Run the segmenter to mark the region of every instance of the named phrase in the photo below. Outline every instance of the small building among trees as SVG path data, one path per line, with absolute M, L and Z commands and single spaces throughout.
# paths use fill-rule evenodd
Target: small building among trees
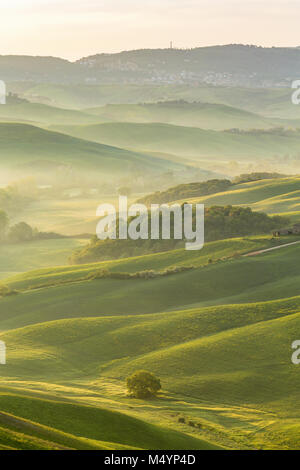
M 299 223 L 297 224 L 296 224 L 291 227 L 278 230 L 274 231 L 273 234 L 274 237 L 278 237 L 286 235 L 300 235 L 300 223 Z

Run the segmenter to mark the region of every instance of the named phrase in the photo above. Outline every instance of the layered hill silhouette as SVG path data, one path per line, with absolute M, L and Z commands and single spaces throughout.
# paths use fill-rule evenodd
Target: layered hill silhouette
M 273 119 L 264 118 L 260 115 L 229 106 L 217 104 L 196 102 L 192 103 L 183 100 L 179 101 L 170 101 L 155 103 L 148 103 L 133 105 L 107 105 L 103 107 L 86 109 L 85 112 L 97 117 L 99 121 L 107 122 L 105 121 L 140 123 L 155 123 L 159 122 L 167 124 L 171 124 L 189 127 L 197 127 L 205 129 L 221 130 L 233 128 L 245 129 L 258 128 L 262 128 L 267 129 L 271 127 L 278 126 L 280 121 Z
M 188 127 L 159 123 L 134 123 L 120 122 L 81 126 L 57 126 L 58 130 L 78 137 L 110 145 L 114 142 L 118 146 L 125 148 L 151 152 L 163 152 L 198 159 L 216 158 L 227 161 L 233 158 L 240 160 L 252 159 L 258 161 L 266 157 L 284 156 L 288 153 L 294 157 L 299 155 L 300 132 L 296 130 L 273 129 L 241 131 L 237 129 L 222 131 L 205 130 L 194 127 Z
M 67 136 L 63 134 L 42 129 L 31 125 L 14 123 L 0 123 L 0 151 L 3 156 L 1 160 L 1 168 L 17 171 L 27 171 L 31 174 L 42 173 L 46 170 L 53 171 L 62 166 L 69 166 L 78 170 L 84 170 L 96 173 L 115 174 L 136 169 L 143 171 L 158 172 L 173 168 L 180 168 L 180 165 L 167 160 L 156 158 L 140 153 L 126 150 L 112 146 L 103 145 Z
M 61 83 L 78 83 L 78 81 L 121 83 L 127 82 L 146 83 L 152 82 L 157 83 L 197 83 L 201 82 L 222 85 L 273 86 L 285 84 L 299 77 L 299 62 L 300 52 L 298 48 L 266 48 L 254 46 L 237 45 L 232 45 L 205 47 L 190 49 L 150 49 L 127 51 L 114 54 L 98 54 L 86 57 L 73 62 L 53 57 L 7 56 L 0 56 L 0 63 L 2 79 L 11 81 L 20 80 L 22 76 L 31 81 Z

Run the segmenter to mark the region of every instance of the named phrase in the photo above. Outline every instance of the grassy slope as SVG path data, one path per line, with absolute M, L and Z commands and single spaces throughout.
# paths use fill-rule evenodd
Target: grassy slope
M 130 105 L 107 105 L 103 107 L 90 108 L 82 111 L 60 108 L 40 103 L 25 102 L 14 104 L 8 102 L 5 107 L 0 107 L 0 121 L 8 122 L 10 121 L 44 125 L 82 125 L 110 122 L 137 122 L 141 123 L 158 122 L 207 129 L 221 130 L 232 128 L 238 128 L 245 129 L 256 128 L 265 129 L 280 125 L 280 120 L 264 118 L 257 114 L 248 112 L 237 108 L 223 105 L 207 103 L 161 103 Z M 287 125 L 294 123 L 287 121 Z
M 42 384 L 56 391 L 58 385 L 79 385 L 96 394 L 114 380 L 118 383 L 137 367 L 153 370 L 162 378 L 166 395 L 157 405 L 180 411 L 213 421 L 214 430 L 209 433 L 211 441 L 217 435 L 215 419 L 231 439 L 243 436 L 244 444 L 271 448 L 283 445 L 292 448 L 299 429 L 298 397 L 299 377 L 297 368 L 291 364 L 291 342 L 298 338 L 296 333 L 300 327 L 299 272 L 298 268 L 299 244 L 260 256 L 220 262 L 186 273 L 151 281 L 118 281 L 106 280 L 71 284 L 61 287 L 51 287 L 0 300 L 1 328 L 11 328 L 0 336 L 8 345 L 8 362 L 0 385 L 20 383 L 24 390 Z M 54 413 L 38 412 L 39 419 L 33 418 L 34 405 L 18 407 L 18 399 L 11 399 L 9 406 L 4 404 L 1 410 L 68 433 L 75 424 L 71 434 L 89 439 L 116 442 L 111 438 L 89 433 L 84 420 L 80 425 L 73 413 L 64 415 L 65 424 L 52 421 L 58 419 Z M 135 270 L 157 261 L 157 266 L 186 263 L 184 251 L 125 260 L 111 263 L 113 270 Z M 108 388 L 93 404 L 98 406 L 109 399 L 123 407 L 124 390 L 116 392 Z M 50 269 L 16 277 L 12 282 L 30 286 L 36 278 L 51 276 Z M 75 279 L 80 270 L 87 271 L 91 266 L 53 269 L 54 276 Z M 237 241 L 217 242 L 221 254 Z M 208 253 L 202 251 L 194 255 L 200 267 Z M 150 413 L 137 405 L 136 412 L 145 419 Z M 205 301 L 219 305 L 204 307 Z M 204 439 L 208 432 L 202 430 L 199 435 Z M 130 445 L 129 441 L 118 440 L 119 444 Z M 258 435 L 249 432 L 252 428 L 259 431 Z M 172 307 L 182 310 L 165 312 Z M 81 404 L 88 400 L 77 397 Z M 188 304 L 200 304 L 188 309 Z M 78 425 L 86 431 L 82 434 Z M 242 406 L 244 411 L 234 409 Z M 286 425 L 286 431 L 279 426 Z M 238 241 L 242 245 L 249 242 Z
M 35 269 L 52 266 L 65 265 L 73 250 L 81 246 L 87 240 L 67 239 L 57 239 L 53 240 L 44 240 L 27 243 L 23 243 L 10 245 L 0 245 L 0 279 L 19 273 Z
M 112 448 L 119 449 L 126 449 L 131 447 L 121 445 L 116 443 L 102 442 L 75 436 L 24 418 L 6 412 L 0 411 L 0 449 L 8 446 L 12 450 L 58 450 L 65 449 L 92 450 L 100 450 Z M 24 397 L 11 394 L 7 395 L 2 394 L 1 397 L 3 409 L 8 409 L 10 404 L 14 405 L 10 407 L 15 410 L 21 404 L 27 408 L 31 405 L 30 401 Z
M 129 315 L 91 318 L 85 317 L 46 322 L 2 333 L 0 338 L 5 341 L 8 347 L 7 365 L 4 376 L 30 380 L 36 380 L 58 382 L 81 379 L 82 383 L 100 378 L 102 375 L 123 378 L 131 371 L 142 367 L 155 368 L 164 378 L 173 377 L 174 382 L 182 383 L 177 388 L 182 393 L 186 393 L 188 389 L 183 379 L 192 374 L 196 378 L 207 372 L 203 363 L 191 358 L 185 368 L 180 362 L 184 357 L 184 350 L 189 357 L 188 348 L 195 348 L 209 340 L 217 342 L 223 338 L 228 338 L 250 328 L 260 328 L 282 320 L 282 325 L 292 320 L 297 324 L 300 301 L 299 296 L 294 298 L 259 303 L 198 308 L 147 315 Z M 240 363 L 242 368 L 243 364 L 240 357 L 233 358 L 227 362 L 226 368 L 230 370 Z M 167 358 L 178 353 L 181 358 L 175 368 L 168 364 Z M 236 350 L 235 342 L 230 346 L 226 345 L 226 351 Z M 255 334 L 248 337 L 247 343 L 255 342 Z M 218 360 L 211 370 L 218 369 L 220 365 Z M 245 352 L 244 359 L 251 361 L 251 357 Z M 162 360 L 155 365 L 155 360 L 159 356 Z M 283 327 L 282 335 L 287 333 Z M 285 354 L 291 353 L 289 348 Z
M 268 236 L 256 237 L 255 236 L 248 238 L 239 238 L 216 241 L 205 244 L 203 249 L 196 252 L 188 251 L 181 249 L 118 260 L 112 260 L 82 265 L 63 266 L 54 268 L 35 270 L 11 278 L 6 281 L 9 286 L 23 290 L 30 288 L 39 286 L 40 284 L 77 281 L 88 274 L 98 269 L 106 269 L 117 272 L 134 272 L 152 269 L 159 271 L 177 266 L 190 266 L 199 267 L 208 264 L 210 259 L 215 260 L 231 257 L 237 254 L 240 254 L 259 249 L 271 247 L 273 245 Z
M 24 97 L 28 99 L 61 107 L 73 109 L 77 109 L 103 105 L 109 103 L 137 103 L 146 101 L 150 102 L 162 100 L 168 97 L 172 97 L 177 88 L 165 86 L 159 86 L 119 85 L 82 85 L 36 84 L 22 90 Z M 8 88 L 14 90 L 14 84 L 10 83 Z M 20 84 L 16 84 L 15 87 L 20 89 Z
M 99 122 L 113 121 L 115 122 L 150 123 L 158 122 L 190 127 L 198 127 L 204 129 L 220 130 L 234 128 L 246 129 L 257 128 L 269 128 L 278 125 L 277 120 L 267 119 L 256 114 L 232 107 L 218 104 L 206 103 L 193 103 L 167 102 L 165 103 L 129 105 L 108 105 L 104 107 L 99 107 L 87 109 L 86 112 L 98 118 Z
M 14 288 L 25 289 L 25 293 L 16 296 L 3 298 L 0 302 L 2 329 L 9 329 L 36 323 L 65 318 L 106 315 L 122 315 L 158 312 L 186 307 L 190 305 L 222 304 L 236 302 L 252 302 L 256 300 L 268 300 L 298 295 L 298 287 L 299 277 L 297 259 L 299 245 L 254 258 L 240 259 L 228 261 L 221 261 L 204 266 L 210 254 L 203 252 L 204 258 L 198 260 L 198 268 L 188 272 L 151 280 L 118 280 L 108 279 L 92 281 L 82 280 L 83 276 L 100 266 L 112 268 L 122 272 L 122 263 L 100 264 L 88 266 L 61 268 L 54 271 L 46 270 L 14 278 L 6 283 Z M 158 268 L 180 264 L 187 265 L 188 261 L 181 258 L 184 253 L 180 251 L 162 257 L 154 255 L 123 261 L 123 271 L 133 271 L 153 267 L 156 259 Z M 243 252 L 247 250 L 247 244 L 233 242 L 231 249 L 220 246 L 220 254 L 231 255 L 237 251 Z M 248 244 L 250 251 L 256 246 L 269 245 L 263 240 L 257 245 L 252 243 Z M 24 311 L 24 298 L 26 302 L 26 311 Z M 49 285 L 49 288 L 35 288 Z
M 37 226 L 39 230 L 43 231 L 60 233 L 66 235 L 91 234 L 95 233 L 97 223 L 99 219 L 95 214 L 100 203 L 106 203 L 118 205 L 118 196 L 108 196 L 95 194 L 87 196 L 83 195 L 79 197 L 67 198 L 62 196 L 55 199 L 46 197 L 32 202 L 23 208 L 21 212 L 11 215 L 11 220 L 13 224 L 17 223 L 24 220 L 32 226 Z M 140 196 L 133 194 L 128 200 L 130 205 Z
M 26 103 L 12 104 L 8 103 L 0 108 L 0 120 L 8 122 L 8 121 L 33 123 L 40 124 L 63 124 L 67 125 L 86 124 L 100 122 L 97 118 L 81 111 L 71 110 L 58 108 L 39 103 L 32 103 L 24 102 Z
M 228 191 L 190 200 L 189 202 L 201 202 L 208 206 L 229 204 L 234 205 L 245 205 L 250 206 L 255 210 L 262 211 L 271 214 L 275 214 L 291 213 L 294 219 L 299 219 L 299 214 L 298 210 L 300 201 L 300 177 L 289 177 L 280 179 L 268 180 L 264 180 L 236 185 L 233 189 Z
M 172 409 L 174 397 L 178 397 L 178 410 L 184 409 L 184 401 L 189 401 L 189 413 L 197 417 L 214 419 L 218 426 L 225 421 L 227 429 L 233 428 L 234 437 L 240 435 L 234 426 L 243 412 L 234 408 L 239 405 L 248 407 L 250 416 L 248 423 L 241 418 L 243 430 L 249 442 L 258 447 L 298 447 L 300 431 L 298 407 L 299 373 L 290 362 L 290 346 L 299 328 L 300 301 L 298 297 L 283 299 L 298 294 L 299 279 L 297 261 L 300 247 L 293 247 L 257 258 L 232 260 L 203 267 L 210 258 L 219 258 L 269 245 L 267 240 L 230 240 L 207 246 L 202 252 L 192 254 L 181 251 L 99 265 L 118 271 L 134 271 L 147 268 L 162 269 L 167 266 L 193 264 L 199 268 L 192 272 L 154 281 L 106 281 L 84 282 L 34 291 L 11 298 L 0 299 L 0 328 L 16 328 L 0 336 L 8 345 L 8 364 L 0 382 L 28 389 L 38 387 L 38 382 L 56 391 L 57 383 L 75 383 L 87 388 L 90 397 L 111 380 L 119 381 L 136 368 L 150 368 L 162 377 L 164 388 L 172 399 L 164 398 L 148 407 Z M 101 408 L 41 400 L 4 394 L 0 398 L 0 409 L 17 417 L 17 422 L 10 416 L 0 416 L 0 448 L 100 448 L 111 449 L 136 446 L 148 448 L 209 448 L 208 443 L 147 424 L 146 406 L 137 403 L 137 408 L 142 408 L 143 420 L 136 420 Z M 227 195 L 240 203 L 240 196 L 260 208 L 263 204 L 272 212 L 297 209 L 298 180 L 280 183 L 277 188 L 258 183 L 256 189 L 243 185 L 238 189 L 247 190 L 239 195 Z M 11 284 L 25 289 L 44 282 L 75 281 L 96 267 L 83 266 L 48 269 L 19 276 L 11 280 Z M 180 311 L 152 314 L 177 307 Z M 217 404 L 215 409 L 208 410 L 207 401 Z M 122 403 L 123 391 L 115 399 Z M 204 303 L 221 304 L 206 308 Z M 202 307 L 186 309 L 190 304 Z M 240 304 L 221 306 L 234 301 Z M 28 420 L 39 422 L 34 427 Z M 136 429 L 140 430 L 137 444 Z M 260 304 L 256 300 L 268 300 Z
M 51 438 L 60 445 L 71 448 L 98 449 L 138 448 L 155 449 L 212 449 L 217 447 L 204 441 L 191 437 L 179 432 L 153 425 L 123 414 L 98 408 L 47 400 L 35 399 L 23 396 L 1 394 L 1 410 L 24 420 L 32 420 L 33 415 L 39 426 L 36 430 L 34 426 L 29 430 L 34 436 L 38 430 L 38 437 Z M 11 423 L 6 418 L 6 425 Z M 4 439 L 5 445 L 7 440 L 7 435 Z M 3 438 L 0 433 L 0 443 Z M 26 426 L 26 421 L 22 423 Z
M 162 170 L 175 165 L 171 162 L 118 148 L 85 141 L 25 124 L 3 123 L 0 126 L 0 151 L 5 153 L 5 158 L 1 163 L 4 168 L 9 168 L 28 167 L 32 173 L 41 163 L 54 164 L 72 164 L 75 168 L 79 168 L 87 170 L 110 172 L 115 171 L 123 171 L 135 167 L 151 170 Z M 44 172 L 46 167 L 42 167 Z
M 198 101 L 206 103 L 217 103 L 234 107 L 261 114 L 278 118 L 300 119 L 299 108 L 291 103 L 291 89 L 271 89 L 241 88 L 206 86 L 192 87 L 188 85 L 146 85 L 142 86 L 136 85 L 102 85 L 98 86 L 80 85 L 30 84 L 12 83 L 8 85 L 9 90 L 24 94 L 29 100 L 38 101 L 55 106 L 76 109 L 103 105 L 112 103 L 117 104 L 140 103 L 182 99 L 190 101 Z
M 299 151 L 300 137 L 299 133 L 287 136 L 276 135 L 269 133 L 256 133 L 238 134 L 199 129 L 194 127 L 187 127 L 158 123 L 143 124 L 137 123 L 122 123 L 109 123 L 81 126 L 56 126 L 58 130 L 77 137 L 109 145 L 116 145 L 123 148 L 134 149 L 141 151 L 162 152 L 185 156 L 191 158 L 217 157 L 222 160 L 230 158 L 246 159 L 250 158 L 258 159 L 264 157 L 274 157 L 274 155 L 286 155 L 288 147 L 290 155 L 297 155 Z
M 279 301 L 205 308 L 158 314 L 102 318 L 86 318 L 56 321 L 10 331 L 0 336 L 7 343 L 9 352 L 4 380 L 13 379 L 15 384 L 19 379 L 23 389 L 36 383 L 52 383 L 53 391 L 59 388 L 57 384 L 79 384 L 96 397 L 102 386 L 113 379 L 124 380 L 127 375 L 138 368 L 154 370 L 162 379 L 166 396 L 149 406 L 166 407 L 192 412 L 195 418 L 205 418 L 210 421 L 218 417 L 218 425 L 225 422 L 234 435 L 240 434 L 233 424 L 243 418 L 236 412 L 239 405 L 249 414 L 243 424 L 248 443 L 260 441 L 265 446 L 276 447 L 280 438 L 288 448 L 295 446 L 295 434 L 299 433 L 299 376 L 297 368 L 291 364 L 291 345 L 300 326 L 300 298 Z M 131 435 L 127 425 L 125 434 L 117 416 L 118 432 L 114 417 L 107 411 L 79 406 L 60 404 L 8 396 L 1 396 L 1 410 L 70 434 L 91 439 L 149 448 L 148 434 L 143 433 L 143 444 Z M 104 397 L 119 401 L 122 408 L 122 393 L 108 390 Z M 264 436 L 247 432 L 248 427 L 270 433 Z M 289 427 L 292 419 L 294 432 L 289 431 L 286 436 L 279 423 Z M 95 427 L 86 426 L 91 413 Z M 187 448 L 195 448 L 196 442 L 186 442 Z M 142 406 L 132 401 L 130 408 Z M 132 427 L 136 430 L 139 423 L 133 422 Z M 166 441 L 161 441 L 161 447 L 166 448 Z M 175 396 L 182 405 L 178 409 Z M 105 418 L 110 422 L 110 428 L 105 423 Z

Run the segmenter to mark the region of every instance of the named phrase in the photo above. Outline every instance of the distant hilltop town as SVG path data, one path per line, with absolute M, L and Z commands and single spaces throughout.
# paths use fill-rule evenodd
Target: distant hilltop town
M 168 49 L 147 49 L 128 51 L 112 54 L 103 53 L 82 58 L 74 62 L 54 57 L 0 56 L 0 73 L 1 79 L 9 81 L 33 81 L 42 82 L 98 84 L 103 83 L 151 84 L 175 84 L 240 86 L 261 87 L 282 87 L 289 86 L 291 81 L 300 77 L 300 48 L 265 48 L 256 46 L 234 45 L 204 47 L 192 49 L 174 49 L 172 42 Z

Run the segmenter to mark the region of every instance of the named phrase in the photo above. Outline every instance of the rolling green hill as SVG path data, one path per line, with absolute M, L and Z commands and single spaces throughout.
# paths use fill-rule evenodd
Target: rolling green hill
M 80 247 L 87 241 L 85 240 L 63 238 L 61 239 L 47 240 L 7 245 L 0 244 L 0 279 L 3 279 L 14 274 L 44 267 L 63 265 L 67 263 L 68 258 L 74 249 Z
M 252 173 L 239 176 L 233 180 L 223 179 L 212 179 L 201 182 L 181 184 L 171 187 L 166 190 L 149 194 L 141 198 L 137 201 L 145 204 L 149 206 L 154 203 L 158 204 L 167 203 L 178 200 L 198 198 L 219 193 L 223 193 L 231 190 L 235 190 L 237 185 L 244 183 L 261 181 L 262 180 L 273 180 L 281 178 L 287 178 L 287 176 L 282 174 L 263 172 L 265 173 Z
M 201 197 L 194 197 L 188 200 L 188 202 L 198 203 L 203 203 L 207 206 L 211 206 L 221 204 L 243 205 L 250 206 L 253 210 L 262 211 L 271 214 L 278 214 L 290 216 L 292 220 L 299 221 L 300 187 L 300 178 L 296 176 L 285 178 L 278 178 L 271 180 L 267 179 L 253 182 L 239 184 L 232 186 L 228 191 Z
M 86 113 L 80 111 L 57 108 L 47 105 L 39 103 L 22 102 L 15 104 L 8 103 L 0 108 L 0 121 L 7 122 L 22 122 L 30 124 L 44 124 L 48 125 L 52 124 L 71 125 L 87 124 L 92 123 L 99 122 L 98 118 Z
M 248 129 L 254 128 L 267 129 L 271 127 L 278 126 L 278 121 L 270 119 L 264 118 L 259 115 L 236 108 L 224 105 L 208 103 L 191 103 L 183 101 L 168 101 L 170 102 L 151 103 L 132 105 L 107 105 L 103 107 L 86 109 L 85 112 L 97 117 L 99 121 L 106 122 L 106 121 L 140 123 L 155 123 L 159 122 L 163 123 L 189 127 L 198 127 L 204 129 L 220 130 L 233 128 Z
M 128 104 L 126 103 L 154 102 L 166 99 L 171 99 L 183 90 L 186 93 L 190 87 L 178 87 L 163 85 L 162 86 L 150 85 L 103 84 L 99 85 L 77 84 L 71 84 L 67 85 L 50 83 L 35 83 L 9 82 L 7 90 L 21 94 L 27 100 L 70 109 L 80 109 L 103 105 L 112 103 L 117 104 L 121 103 Z
M 267 238 L 242 240 L 237 239 L 209 244 L 193 260 L 193 253 L 184 250 L 102 263 L 37 271 L 12 278 L 4 281 L 9 287 L 25 292 L 18 295 L 1 299 L 1 326 L 3 330 L 52 320 L 85 316 L 143 314 L 177 309 L 188 306 L 222 304 L 270 300 L 294 296 L 298 295 L 298 285 L 299 279 L 297 257 L 300 249 L 297 245 L 257 257 L 233 259 L 239 254 L 275 245 Z M 135 272 L 151 268 L 161 270 L 172 266 L 192 266 L 196 268 L 186 272 L 150 280 L 142 279 L 130 280 L 106 279 L 90 280 L 88 275 L 100 268 L 105 268 L 115 272 Z M 24 312 L 24 297 L 26 301 L 26 309 Z
M 111 174 L 112 173 L 125 173 L 137 168 L 143 171 L 165 171 L 171 168 L 180 168 L 179 164 L 114 147 L 89 142 L 39 128 L 31 125 L 10 123 L 0 123 L 0 150 L 4 157 L 1 161 L 1 169 L 14 170 L 14 175 L 26 171 L 32 174 L 48 175 L 49 172 L 55 172 L 64 165 L 75 169 L 88 171 L 92 174 L 97 173 Z
M 7 364 L 0 367 L 0 449 L 209 449 L 213 448 L 258 449 L 298 448 L 300 435 L 299 369 L 291 363 L 291 343 L 297 339 L 300 327 L 299 244 L 251 257 L 243 257 L 247 253 L 299 240 L 294 236 L 271 240 L 272 234 L 249 237 L 206 243 L 202 251 L 190 252 L 184 249 L 82 265 L 66 265 L 70 251 L 83 241 L 66 239 L 0 247 L 0 258 L 1 296 L 0 301 L 0 339 L 7 345 Z M 185 171 L 180 160 L 241 160 L 245 164 L 288 154 L 297 158 L 299 154 L 300 133 L 295 131 L 220 132 L 226 127 L 263 128 L 277 124 L 277 118 L 297 119 L 298 107 L 289 108 L 289 90 L 255 90 L 176 86 L 91 86 L 35 84 L 18 85 L 37 104 L 25 103 L 1 107 L 0 120 L 28 121 L 58 129 L 64 134 L 26 124 L 0 123 L 1 169 L 17 173 L 55 174 L 62 166 L 83 178 L 86 173 L 122 175 L 135 171 L 151 176 L 171 170 Z M 226 191 L 200 197 L 195 193 L 188 202 L 204 202 L 206 206 L 232 204 L 271 214 L 287 214 L 299 222 L 300 178 L 290 177 L 231 185 Z M 45 199 L 34 202 L 12 218 L 55 231 L 58 227 L 68 233 L 79 233 L 94 227 L 97 197 L 84 197 L 73 200 Z M 162 392 L 151 401 L 136 400 L 126 395 L 126 376 L 139 369 L 152 370 L 162 381 Z M 164 103 L 129 105 L 121 103 L 178 99 L 179 95 L 187 100 L 200 99 L 211 104 Z M 117 104 L 80 111 L 54 108 L 51 104 L 85 108 L 110 102 Z M 153 269 L 154 279 L 127 276 Z M 120 278 L 96 278 L 106 270 Z M 160 275 L 169 269 L 173 275 Z
M 297 367 L 291 363 L 291 343 L 296 339 L 300 324 L 299 272 L 298 266 L 299 244 L 252 257 L 244 257 L 236 255 L 272 245 L 270 238 L 236 239 L 208 244 L 198 253 L 178 251 L 89 265 L 50 268 L 19 275 L 7 281 L 8 286 L 21 290 L 18 295 L 0 299 L 1 340 L 7 344 L 7 362 L 0 380 L 0 427 L 10 430 L 0 436 L 0 445 L 16 448 L 35 446 L 42 448 L 115 448 L 119 446 L 145 448 L 210 448 L 207 440 L 222 446 L 236 448 L 296 448 L 300 427 L 300 413 L 298 403 L 299 376 Z M 164 393 L 153 402 L 146 403 L 126 397 L 123 383 L 128 374 L 137 369 L 152 370 L 162 379 Z M 150 267 L 156 269 L 191 264 L 195 266 L 191 271 L 153 280 L 122 280 L 108 279 L 88 280 L 87 275 L 100 267 L 116 272 L 136 272 Z M 30 433 L 23 420 L 35 423 Z M 93 426 L 88 426 L 89 415 L 93 416 Z M 140 429 L 140 437 L 136 439 L 136 429 Z M 7 415 L 17 418 L 11 421 Z
M 80 380 L 81 387 L 91 388 L 96 392 L 105 381 L 125 379 L 128 374 L 139 369 L 153 370 L 162 380 L 166 393 L 184 397 L 188 400 L 196 400 L 203 406 L 206 402 L 247 407 L 266 412 L 280 412 L 281 418 L 300 419 L 298 404 L 299 375 L 297 368 L 291 363 L 292 345 L 300 326 L 299 302 L 298 298 L 282 301 L 190 310 L 146 316 L 73 319 L 47 323 L 12 331 L 1 336 L 10 350 L 4 379 L 22 380 L 24 386 L 35 381 L 40 383 L 73 384 Z M 30 408 L 12 397 L 8 407 L 5 400 L 1 395 L 1 410 L 49 426 L 71 434 L 104 441 L 110 441 L 141 447 L 139 440 L 123 440 L 121 427 L 118 440 L 103 432 L 106 426 L 100 414 L 98 423 L 95 408 L 89 412 L 95 415 L 95 430 L 86 425 L 89 415 L 88 410 L 81 407 L 81 423 L 75 413 L 52 413 L 50 404 L 42 404 L 50 410 L 39 410 L 41 403 L 30 403 Z M 120 390 L 112 393 L 114 400 L 121 394 Z
M 39 102 L 49 105 L 72 109 L 88 108 L 110 104 L 128 104 L 151 103 L 160 101 L 185 100 L 190 102 L 215 103 L 240 109 L 261 115 L 263 120 L 266 117 L 300 120 L 299 106 L 293 105 L 291 101 L 291 88 L 250 88 L 202 85 L 198 86 L 182 85 L 160 85 L 112 84 L 92 85 L 84 84 L 76 85 L 72 84 L 68 85 L 46 83 L 10 82 L 8 86 L 9 91 L 19 93 L 30 101 Z
M 32 447 L 39 443 L 43 449 L 41 438 L 51 447 L 55 442 L 56 448 L 94 450 L 107 449 L 182 449 L 186 448 L 193 449 L 217 449 L 218 447 L 179 432 L 153 425 L 123 414 L 95 407 L 89 407 L 76 404 L 32 398 L 17 395 L 1 394 L 1 403 L 0 424 L 6 424 L 5 435 L 0 433 L 0 443 L 6 445 L 20 445 L 20 441 L 16 443 L 16 431 L 25 431 L 28 443 L 30 437 Z
M 71 282 L 76 281 L 100 269 L 107 269 L 112 272 L 128 272 L 132 273 L 152 269 L 159 271 L 178 266 L 191 266 L 198 267 L 207 265 L 210 259 L 218 260 L 232 257 L 236 254 L 242 254 L 253 251 L 274 246 L 269 236 L 261 236 L 259 237 L 238 238 L 216 241 L 205 244 L 203 249 L 197 252 L 188 251 L 181 249 L 135 257 L 124 259 L 104 261 L 96 263 L 56 267 L 45 268 L 31 271 L 11 277 L 6 282 L 9 286 L 17 289 L 24 290 L 49 283 L 50 285 L 57 284 L 57 282 Z M 290 239 L 287 237 L 283 237 L 282 243 Z
M 24 380 L 73 381 L 82 377 L 84 383 L 106 376 L 124 377 L 131 371 L 142 368 L 153 369 L 162 377 L 174 376 L 180 383 L 180 377 L 188 376 L 193 371 L 191 375 L 200 376 L 203 366 L 194 359 L 189 361 L 187 366 L 177 365 L 176 370 L 164 360 L 162 356 L 179 352 L 186 347 L 212 339 L 216 341 L 220 338 L 237 334 L 248 328 L 272 327 L 269 321 L 279 325 L 293 321 L 296 326 L 299 321 L 299 297 L 277 301 L 250 304 L 232 305 L 189 309 L 165 313 L 128 316 L 129 315 L 92 318 L 84 317 L 77 319 L 53 321 L 17 329 L 1 334 L 1 339 L 5 340 L 10 350 L 5 376 L 18 377 Z M 153 357 L 161 357 L 162 361 L 157 361 L 157 365 L 146 363 Z M 182 381 L 180 393 L 187 393 L 188 386 Z M 255 342 L 255 335 L 250 335 L 246 343 Z M 233 364 L 229 359 L 226 367 L 230 369 Z M 130 364 L 138 360 L 141 364 Z M 287 356 L 291 352 L 287 347 Z M 218 348 L 216 355 L 220 353 Z M 238 357 L 236 363 L 240 362 Z
M 188 127 L 157 123 L 144 124 L 136 123 L 105 123 L 97 125 L 77 126 L 57 126 L 58 130 L 77 137 L 109 145 L 116 145 L 123 148 L 134 149 L 141 151 L 164 152 L 196 159 L 213 159 L 224 160 L 233 159 L 244 160 L 251 159 L 257 161 L 266 157 L 284 156 L 288 153 L 292 156 L 299 155 L 300 133 L 296 131 L 286 133 L 271 131 L 227 132 L 220 132 Z
M 286 217 L 277 216 L 271 217 L 264 213 L 253 211 L 248 207 L 230 206 L 218 206 L 208 207 L 204 209 L 205 241 L 207 243 L 212 241 L 264 234 L 269 234 L 290 225 L 290 220 Z M 174 223 L 171 221 L 170 239 L 164 241 L 162 232 L 156 240 L 134 240 L 130 239 L 124 240 L 114 239 L 99 240 L 96 236 L 92 237 L 89 244 L 74 251 L 70 260 L 72 264 L 78 264 L 89 263 L 111 259 L 125 258 L 129 257 L 178 249 L 183 247 L 187 240 L 184 236 L 181 240 L 174 238 Z M 152 228 L 152 216 L 148 213 L 147 227 Z M 194 217 L 193 223 L 197 223 Z

